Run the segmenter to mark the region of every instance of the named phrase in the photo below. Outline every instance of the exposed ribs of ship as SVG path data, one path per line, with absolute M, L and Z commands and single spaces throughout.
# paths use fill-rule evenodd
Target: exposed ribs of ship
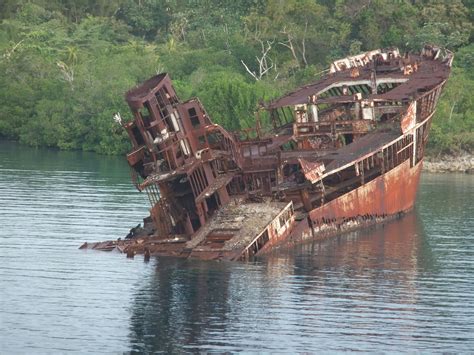
M 432 117 L 443 86 L 448 78 L 453 58 L 451 51 L 428 45 L 418 54 L 400 54 L 397 49 L 377 50 L 335 61 L 321 79 L 259 106 L 255 128 L 231 133 L 213 122 L 197 97 L 183 102 L 179 99 L 167 74 L 157 75 L 127 93 L 126 98 L 134 117 L 124 125 L 133 147 L 127 157 L 132 173 L 132 181 L 139 190 L 147 193 L 151 205 L 150 216 L 154 226 L 153 245 L 163 245 L 165 241 L 174 241 L 171 254 L 209 258 L 241 259 L 255 255 L 279 239 L 287 238 L 304 221 L 313 233 L 315 224 L 330 219 L 318 212 L 360 188 L 387 176 L 386 185 L 394 184 L 403 169 L 419 169 Z M 371 212 L 375 219 L 393 212 L 390 208 L 380 207 L 380 211 Z M 359 218 L 356 210 L 340 217 L 344 222 Z M 252 211 L 260 216 L 255 220 L 244 211 Z M 357 203 L 371 203 L 369 199 Z

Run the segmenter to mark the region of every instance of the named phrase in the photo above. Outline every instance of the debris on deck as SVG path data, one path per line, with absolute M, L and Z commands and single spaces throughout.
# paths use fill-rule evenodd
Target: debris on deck
M 157 254 L 206 259 L 244 260 L 263 254 L 276 245 L 326 237 L 346 230 L 384 221 L 401 215 L 413 207 L 431 121 L 442 89 L 449 75 L 453 59 L 451 51 L 434 46 L 425 46 L 420 54 L 406 53 L 402 56 L 396 48 L 372 51 L 334 61 L 324 77 L 312 84 L 304 86 L 258 108 L 255 128 L 239 132 L 229 132 L 213 122 L 198 99 L 180 101 L 167 74 L 159 74 L 126 93 L 126 99 L 134 117 L 123 124 L 133 146 L 127 157 L 131 170 L 132 181 L 138 190 L 146 193 L 150 203 L 150 215 L 123 240 L 84 244 L 81 248 L 99 250 L 117 250 L 130 256 L 143 253 L 146 259 Z

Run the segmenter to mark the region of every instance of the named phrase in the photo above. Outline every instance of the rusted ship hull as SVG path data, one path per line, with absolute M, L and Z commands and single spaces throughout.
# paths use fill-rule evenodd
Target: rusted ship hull
M 151 206 L 144 228 L 134 228 L 124 240 L 84 244 L 82 248 L 101 250 L 118 250 L 130 256 L 142 253 L 147 257 L 155 254 L 204 259 L 245 260 L 264 254 L 281 245 L 321 239 L 347 231 L 399 217 L 413 208 L 431 122 L 442 89 L 449 75 L 453 57 L 451 52 L 427 45 L 419 54 L 401 56 L 397 49 L 377 50 L 335 61 L 327 74 L 318 81 L 261 106 L 254 131 L 230 132 L 213 123 L 197 98 L 182 102 L 178 99 L 168 75 L 160 74 L 127 93 L 126 98 L 135 118 L 123 125 L 130 137 L 133 147 L 127 158 L 132 174 L 132 181 L 139 190 L 147 193 Z M 266 126 L 259 117 L 266 118 Z
M 412 210 L 414 206 L 422 167 L 422 160 L 414 167 L 410 167 L 408 161 L 388 173 L 331 202 L 327 205 L 316 209 L 310 212 L 310 219 L 301 220 L 287 239 L 276 240 L 265 248 L 261 254 L 268 252 L 276 246 L 311 241 L 321 240 L 354 230 L 371 226 L 375 224 L 384 223 L 400 217 Z
M 412 210 L 415 204 L 423 162 L 423 157 L 419 157 L 417 162 L 413 164 L 415 158 L 406 160 L 387 172 L 335 199 L 320 207 L 311 210 L 305 218 L 295 223 L 290 232 L 280 236 L 274 236 L 257 254 L 262 256 L 278 247 L 305 242 L 312 242 L 336 236 L 347 232 L 377 224 L 385 223 L 404 216 Z M 416 126 L 410 134 L 416 135 L 416 131 L 422 127 L 430 124 L 432 114 L 428 119 Z M 396 144 L 403 136 L 392 142 L 374 154 L 376 154 Z M 426 132 L 420 151 L 423 151 L 428 137 Z M 245 259 L 245 254 L 241 257 Z

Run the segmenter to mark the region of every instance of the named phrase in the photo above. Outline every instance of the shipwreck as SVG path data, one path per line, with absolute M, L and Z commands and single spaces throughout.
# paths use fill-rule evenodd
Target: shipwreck
M 425 46 L 421 52 L 401 54 L 398 49 L 376 50 L 334 61 L 321 79 L 259 106 L 255 129 L 232 133 L 213 122 L 197 97 L 184 102 L 177 97 L 169 76 L 164 73 L 153 77 L 125 94 L 134 119 L 123 125 L 134 148 L 126 157 L 131 170 L 133 184 L 148 195 L 151 214 L 144 219 L 144 227 L 134 228 L 125 239 L 85 244 L 81 247 L 100 250 L 116 249 L 130 256 L 142 253 L 147 258 L 151 255 L 166 255 L 204 259 L 245 260 L 263 254 L 280 245 L 327 238 L 343 232 L 400 217 L 413 208 L 431 122 L 440 93 L 449 75 L 454 55 L 450 51 L 434 46 Z M 267 125 L 261 123 L 261 117 L 266 117 Z

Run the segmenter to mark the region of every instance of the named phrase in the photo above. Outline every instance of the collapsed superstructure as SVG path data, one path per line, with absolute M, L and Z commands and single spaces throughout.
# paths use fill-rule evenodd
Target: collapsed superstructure
M 393 218 L 411 209 L 414 203 L 427 137 L 437 101 L 450 72 L 453 57 L 451 52 L 434 46 L 426 46 L 421 53 L 400 55 L 397 49 L 377 50 L 335 61 L 322 79 L 261 106 L 261 116 L 267 117 L 268 125 L 263 124 L 257 119 L 255 130 L 231 133 L 213 122 L 197 97 L 181 103 L 167 74 L 157 75 L 127 93 L 126 98 L 133 114 L 133 120 L 124 125 L 134 148 L 127 156 L 135 186 L 147 194 L 151 205 L 150 217 L 146 218 L 146 232 L 128 240 L 88 244 L 84 246 L 97 249 L 118 249 L 132 255 L 138 252 L 153 253 L 210 259 L 247 259 L 283 242 L 322 238 L 346 230 Z

